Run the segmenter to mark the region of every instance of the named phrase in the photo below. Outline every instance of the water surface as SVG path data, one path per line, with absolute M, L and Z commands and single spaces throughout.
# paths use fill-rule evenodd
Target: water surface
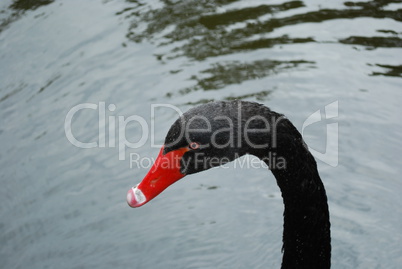
M 171 104 L 184 111 L 198 104 L 214 100 L 242 99 L 260 102 L 288 116 L 303 134 L 306 141 L 317 154 L 319 170 L 328 194 L 332 227 L 332 268 L 398 268 L 402 262 L 402 214 L 400 150 L 402 146 L 401 100 L 402 74 L 402 1 L 348 1 L 244 1 L 226 0 L 204 1 L 22 1 L 8 1 L 0 3 L 0 137 L 1 141 L 0 164 L 0 261 L 4 268 L 193 268 L 280 268 L 283 202 L 274 178 L 265 168 L 242 167 L 237 163 L 186 177 L 144 207 L 133 210 L 125 202 L 126 191 L 141 180 L 147 171 L 148 158 L 154 158 L 160 150 L 151 143 L 161 144 L 167 131 L 178 115 L 174 110 L 160 106 L 152 116 L 151 104 Z M 134 121 L 124 128 L 118 127 L 118 117 L 143 116 L 151 132 L 151 119 L 155 120 L 155 137 L 136 149 L 119 150 L 117 143 L 122 132 L 132 142 L 138 142 L 145 130 Z M 74 115 L 71 129 L 78 141 L 98 143 L 98 147 L 87 149 L 77 148 L 67 139 L 64 126 L 67 113 L 75 106 L 86 103 L 96 105 L 96 109 L 85 109 Z M 336 122 L 338 147 L 331 143 L 323 160 L 322 155 L 334 130 L 326 128 Z M 312 114 L 322 116 L 322 120 L 302 128 Z M 331 118 L 324 110 L 329 105 L 336 107 L 337 117 Z M 99 110 L 105 104 L 105 124 L 99 124 Z M 142 163 L 130 162 L 130 153 L 141 157 Z M 108 130 L 116 121 L 115 142 Z

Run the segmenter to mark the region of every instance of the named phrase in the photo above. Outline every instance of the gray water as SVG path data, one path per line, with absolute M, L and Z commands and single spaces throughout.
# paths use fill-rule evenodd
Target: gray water
M 401 178 L 402 116 L 402 1 L 375 1 L 355 2 L 333 1 L 238 1 L 234 0 L 196 1 L 79 1 L 75 0 L 43 1 L 3 0 L 0 5 L 0 184 L 0 268 L 280 268 L 283 202 L 274 178 L 266 168 L 236 163 L 188 176 L 172 186 L 148 204 L 138 209 L 130 209 L 125 202 L 126 191 L 141 180 L 149 169 L 148 164 L 156 155 L 167 131 L 178 115 L 173 109 L 161 106 L 152 111 L 152 104 L 170 104 L 184 111 L 196 105 L 213 100 L 243 99 L 260 102 L 287 116 L 303 134 L 307 143 L 314 152 L 328 195 L 332 228 L 332 268 L 399 268 L 402 263 L 402 182 Z M 71 131 L 78 141 L 98 143 L 94 148 L 80 148 L 71 143 L 66 134 L 65 121 L 70 110 L 79 104 L 92 104 L 93 109 L 81 109 L 72 118 Z M 124 136 L 134 144 L 146 134 L 147 129 L 150 133 L 141 147 L 123 149 L 118 147 Z M 119 117 L 126 119 L 132 115 L 145 119 L 146 127 L 133 120 L 125 126 L 119 124 Z M 142 163 L 130 161 L 130 155 L 139 157 Z M 104 103 L 106 112 L 98 116 Z M 312 118 L 320 121 L 306 125 Z

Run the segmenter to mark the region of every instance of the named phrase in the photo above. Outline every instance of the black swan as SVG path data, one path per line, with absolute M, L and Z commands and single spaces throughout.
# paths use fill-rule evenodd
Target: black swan
M 326 192 L 317 170 L 316 162 L 304 143 L 301 135 L 290 121 L 282 115 L 272 111 L 263 105 L 252 102 L 240 101 L 212 102 L 191 109 L 182 115 L 171 127 L 166 137 L 165 142 L 153 166 L 141 183 L 129 190 L 127 194 L 127 202 L 132 207 L 139 207 L 150 201 L 170 185 L 187 175 L 195 173 L 224 164 L 246 154 L 251 154 L 257 156 L 269 166 L 276 179 L 284 200 L 284 215 L 283 250 L 282 268 L 317 268 L 321 269 L 330 268 L 331 244 L 329 215 Z M 281 159 L 273 165 L 272 158 Z

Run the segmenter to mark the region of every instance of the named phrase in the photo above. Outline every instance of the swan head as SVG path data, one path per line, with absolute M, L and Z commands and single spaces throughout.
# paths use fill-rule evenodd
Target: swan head
M 169 186 L 185 176 L 225 164 L 247 153 L 258 156 L 269 147 L 267 143 L 270 123 L 263 117 L 254 111 L 263 107 L 255 103 L 235 101 L 236 102 L 215 102 L 202 105 L 189 110 L 174 122 L 167 134 L 164 145 L 160 150 L 159 154 L 153 166 L 140 184 L 130 189 L 127 194 L 127 202 L 132 207 L 138 207 L 143 205 L 154 198 Z M 248 106 L 252 106 L 253 111 L 250 110 Z

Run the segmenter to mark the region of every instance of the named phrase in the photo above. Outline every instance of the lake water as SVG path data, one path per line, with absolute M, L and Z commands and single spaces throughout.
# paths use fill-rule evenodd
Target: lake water
M 327 190 L 332 224 L 332 268 L 399 268 L 402 263 L 402 172 L 401 159 L 402 137 L 402 1 L 246 1 L 226 0 L 204 1 L 152 1 L 2 0 L 0 6 L 0 244 L 0 268 L 280 268 L 283 206 L 280 192 L 271 173 L 251 160 L 242 166 L 239 162 L 186 177 L 140 209 L 130 209 L 126 203 L 126 191 L 144 177 L 170 126 L 178 116 L 173 107 L 185 111 L 194 106 L 212 100 L 244 99 L 260 102 L 288 116 L 303 135 L 318 160 L 319 171 Z M 119 147 L 125 140 L 144 145 L 137 148 Z

